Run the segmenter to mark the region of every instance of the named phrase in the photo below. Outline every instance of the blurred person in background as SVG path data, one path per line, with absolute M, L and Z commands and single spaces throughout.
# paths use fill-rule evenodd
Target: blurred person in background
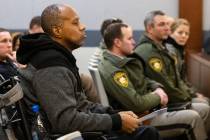
M 29 25 L 29 34 L 37 33 L 41 33 L 44 32 L 41 26 L 41 16 L 36 16 L 32 18 Z
M 9 79 L 10 77 L 17 76 L 17 67 L 16 58 L 13 52 L 12 47 L 12 39 L 11 35 L 9 31 L 3 28 L 0 28 L 0 73 L 3 77 L 5 79 Z

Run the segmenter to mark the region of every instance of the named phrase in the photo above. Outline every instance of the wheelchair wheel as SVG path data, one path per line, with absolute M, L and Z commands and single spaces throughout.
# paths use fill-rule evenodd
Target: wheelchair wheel
M 8 138 L 3 128 L 1 126 L 0 129 L 0 136 L 1 140 L 8 140 Z

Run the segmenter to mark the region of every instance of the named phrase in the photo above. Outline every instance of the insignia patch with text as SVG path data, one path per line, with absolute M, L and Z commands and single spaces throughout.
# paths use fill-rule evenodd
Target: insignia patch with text
M 115 82 L 119 85 L 123 87 L 128 87 L 128 78 L 126 73 L 124 72 L 118 72 L 114 73 L 114 76 L 113 77 Z
M 161 72 L 163 68 L 163 64 L 161 59 L 157 58 L 152 58 L 149 60 L 149 64 L 152 69 L 157 72 Z

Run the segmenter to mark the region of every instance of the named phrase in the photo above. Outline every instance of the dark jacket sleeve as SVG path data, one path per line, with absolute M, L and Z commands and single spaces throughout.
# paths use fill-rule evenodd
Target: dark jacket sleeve
M 121 119 L 119 115 L 115 114 L 109 115 L 110 108 L 106 107 L 106 108 L 99 104 L 95 104 L 90 102 L 85 99 L 84 93 L 77 92 L 77 88 L 76 79 L 71 71 L 66 68 L 62 67 L 50 67 L 38 70 L 34 77 L 33 83 L 33 87 L 40 103 L 41 107 L 45 111 L 50 122 L 52 126 L 53 131 L 57 133 L 66 133 L 78 130 L 82 132 L 87 131 L 108 131 L 114 129 L 121 129 Z
M 151 80 L 151 79 L 146 77 L 145 79 L 147 80 L 147 87 L 150 87 L 153 91 L 158 88 L 160 88 L 164 89 L 164 86 L 161 84 L 153 80 Z

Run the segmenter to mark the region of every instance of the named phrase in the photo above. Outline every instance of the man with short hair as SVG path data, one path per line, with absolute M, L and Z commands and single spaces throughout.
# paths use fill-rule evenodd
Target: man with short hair
M 100 29 L 101 36 L 102 38 L 99 44 L 99 48 L 98 53 L 99 54 L 98 59 L 100 61 L 103 51 L 107 49 L 107 48 L 104 42 L 104 33 L 107 27 L 112 24 L 115 23 L 123 23 L 123 21 L 121 19 L 117 18 L 107 18 L 109 19 L 105 19 L 102 23 Z
M 27 35 L 22 37 L 20 41 L 20 48 L 17 53 L 18 60 L 24 64 L 27 64 L 27 68 L 21 71 L 21 79 L 25 95 L 24 100 L 28 107 L 28 111 L 31 112 L 30 108 L 32 104 L 40 104 L 40 113 L 44 115 L 47 120 L 50 132 L 63 134 L 72 132 L 78 130 L 82 132 L 91 131 L 102 131 L 112 135 L 117 140 L 128 140 L 132 139 L 136 140 L 145 139 L 159 139 L 158 134 L 154 128 L 148 127 L 139 127 L 140 121 L 134 113 L 130 111 L 116 113 L 111 107 L 103 107 L 102 105 L 90 102 L 86 98 L 81 85 L 81 81 L 76 63 L 76 60 L 72 54 L 72 51 L 80 47 L 84 42 L 86 36 L 85 31 L 85 26 L 80 21 L 79 17 L 74 9 L 68 5 L 60 4 L 53 4 L 44 9 L 41 16 L 41 22 L 43 30 L 47 33 Z M 122 131 L 115 132 L 120 129 Z
M 98 102 L 96 103 L 100 102 L 95 86 L 92 79 L 88 74 L 80 73 L 80 77 L 82 82 L 82 86 L 89 101 Z M 33 17 L 30 23 L 29 28 L 29 34 L 38 33 L 42 33 L 44 32 L 41 25 L 41 16 L 37 16 Z
M 210 119 L 210 108 L 207 104 L 201 103 L 195 103 L 191 101 L 193 96 L 186 89 L 185 85 L 181 79 L 175 65 L 177 59 L 169 54 L 167 49 L 164 44 L 163 41 L 168 38 L 170 28 L 169 27 L 167 17 L 162 11 L 153 11 L 148 13 L 144 20 L 145 32 L 141 37 L 140 41 L 134 51 L 135 54 L 142 58 L 145 64 L 145 74 L 150 78 L 162 84 L 169 98 L 169 103 L 175 103 L 192 102 L 191 108 L 197 112 L 198 112 L 199 116 L 204 120 L 207 132 L 210 130 L 210 123 L 209 125 Z

